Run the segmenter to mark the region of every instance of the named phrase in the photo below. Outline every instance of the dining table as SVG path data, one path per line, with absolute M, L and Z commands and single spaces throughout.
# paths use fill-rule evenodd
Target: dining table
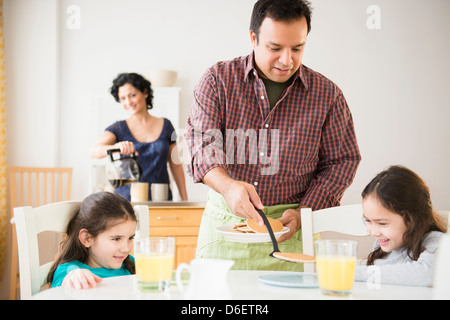
M 432 300 L 434 290 L 430 287 L 422 287 L 384 284 L 378 283 L 354 282 L 352 293 L 344 296 L 323 294 L 317 285 L 297 287 L 291 287 L 264 280 L 279 276 L 291 276 L 293 272 L 281 271 L 253 270 L 229 270 L 226 277 L 227 287 L 223 291 L 223 295 L 215 298 L 226 300 L 257 300 L 261 301 L 276 300 Z M 105 278 L 95 288 L 83 289 L 72 289 L 61 287 L 52 288 L 41 291 L 30 298 L 36 300 L 186 300 L 184 296 L 175 282 L 173 280 L 168 289 L 163 292 L 157 293 L 140 292 L 135 275 Z

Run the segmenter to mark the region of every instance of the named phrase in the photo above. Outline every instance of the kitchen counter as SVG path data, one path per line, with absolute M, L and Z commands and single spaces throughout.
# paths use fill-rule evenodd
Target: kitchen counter
M 141 202 L 131 202 L 133 206 L 138 205 L 146 205 L 150 207 L 203 207 L 203 209 L 206 205 L 206 202 L 181 201 L 143 201 Z

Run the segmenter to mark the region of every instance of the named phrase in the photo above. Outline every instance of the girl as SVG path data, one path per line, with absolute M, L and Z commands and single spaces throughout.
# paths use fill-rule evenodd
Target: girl
M 407 168 L 400 166 L 393 166 L 379 174 L 366 186 L 362 193 L 363 214 L 367 224 L 367 230 L 376 240 L 373 251 L 368 257 L 366 266 L 357 266 L 355 272 L 355 281 L 374 281 L 378 283 L 400 284 L 404 285 L 431 286 L 433 281 L 433 270 L 435 257 L 440 238 L 447 229 L 433 210 L 428 187 L 419 176 Z
M 133 274 L 135 273 L 134 258 L 128 254 L 133 250 L 133 242 L 137 220 L 133 208 L 127 199 L 120 195 L 108 192 L 100 192 L 89 195 L 82 203 L 79 210 L 74 215 L 67 226 L 67 236 L 61 246 L 61 252 L 49 272 L 47 280 L 52 287 L 62 286 L 79 289 L 95 287 L 97 283 L 102 282 L 100 278 Z

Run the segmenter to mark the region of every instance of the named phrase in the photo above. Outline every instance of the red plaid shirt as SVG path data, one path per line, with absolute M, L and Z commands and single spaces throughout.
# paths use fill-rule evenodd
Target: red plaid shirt
M 333 83 L 322 75 L 302 65 L 294 76 L 292 83 L 284 91 L 271 111 L 265 87 L 254 66 L 253 54 L 228 61 L 220 62 L 207 70 L 194 90 L 194 104 L 188 119 L 185 136 L 191 159 L 188 170 L 195 182 L 200 182 L 207 172 L 216 167 L 224 167 L 232 178 L 254 184 L 264 206 L 296 203 L 310 207 L 314 210 L 339 205 L 344 192 L 352 182 L 361 158 L 358 147 L 351 114 L 341 90 Z

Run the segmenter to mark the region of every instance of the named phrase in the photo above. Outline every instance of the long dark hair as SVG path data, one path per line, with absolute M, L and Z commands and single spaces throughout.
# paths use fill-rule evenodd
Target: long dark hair
M 66 231 L 67 235 L 61 244 L 60 252 L 56 260 L 52 266 L 47 277 L 47 282 L 51 285 L 56 268 L 61 264 L 77 260 L 83 263 L 87 262 L 89 255 L 89 251 L 80 241 L 78 236 L 81 229 L 86 229 L 90 235 L 94 238 L 104 231 L 125 220 L 137 221 L 133 208 L 128 200 L 121 195 L 108 192 L 98 192 L 90 195 L 83 200 L 79 209 L 74 214 L 69 223 Z M 135 266 L 129 255 L 124 261 L 124 267 L 133 274 L 135 273 Z
M 403 217 L 407 229 L 403 236 L 403 240 L 407 249 L 408 256 L 413 260 L 417 260 L 424 249 L 422 244 L 429 232 L 434 231 L 446 232 L 446 227 L 433 209 L 430 195 L 428 187 L 422 178 L 408 168 L 401 166 L 391 166 L 386 170 L 378 174 L 365 188 L 362 193 L 363 200 L 368 196 L 375 196 L 386 209 Z M 383 258 L 387 253 L 378 248 L 369 255 L 367 265 L 372 265 L 376 259 Z

